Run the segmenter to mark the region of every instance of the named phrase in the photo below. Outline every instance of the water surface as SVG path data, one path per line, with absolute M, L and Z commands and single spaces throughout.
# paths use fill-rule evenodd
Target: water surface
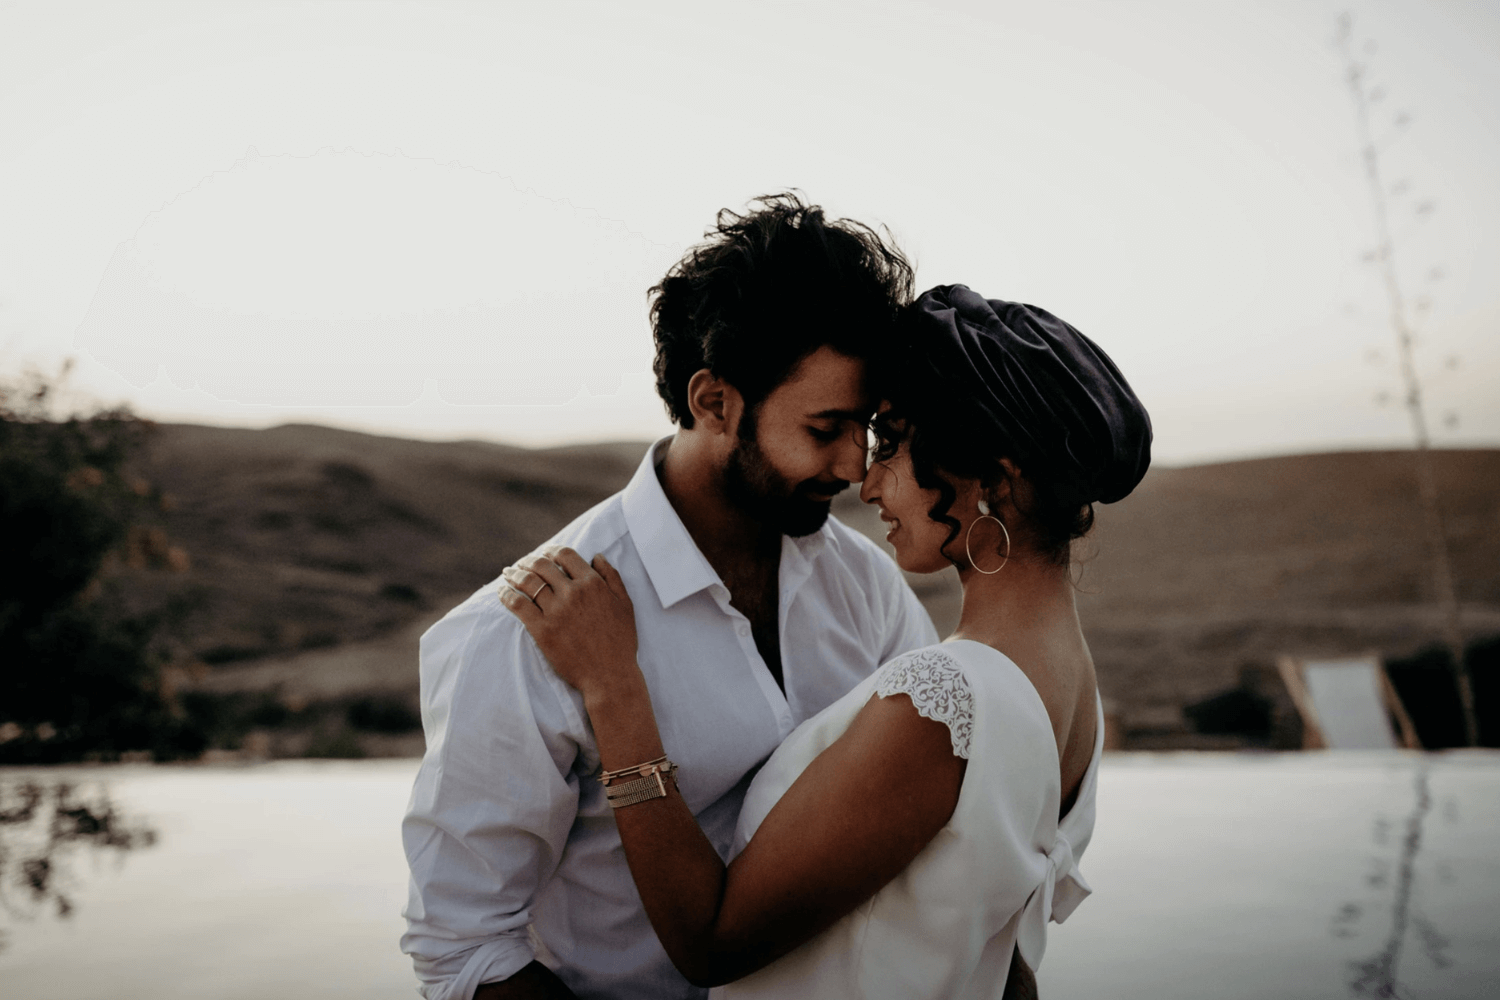
M 1345 753 L 1274 755 L 1114 755 L 1106 758 L 1100 789 L 1098 828 L 1082 867 L 1095 892 L 1065 925 L 1053 927 L 1039 982 L 1045 1000 L 1096 998 L 1340 998 L 1391 995 L 1438 999 L 1500 995 L 1500 753 Z M 398 826 L 418 763 L 404 761 L 284 762 L 243 767 L 82 767 L 0 770 L 0 814 L 20 803 L 18 788 L 30 781 L 53 795 L 29 821 L 2 824 L 0 991 L 6 998 L 135 998 L 414 997 L 409 961 L 397 950 L 406 877 Z M 42 896 L 24 876 L 38 874 L 37 858 L 47 858 L 48 879 Z M 59 826 L 55 789 L 70 786 Z

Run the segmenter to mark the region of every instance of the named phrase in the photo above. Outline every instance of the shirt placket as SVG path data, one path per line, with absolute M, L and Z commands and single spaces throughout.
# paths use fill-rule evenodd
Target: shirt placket
M 730 618 L 737 643 L 751 668 L 751 674 L 755 679 L 775 718 L 778 732 L 778 742 L 786 737 L 793 728 L 791 711 L 788 701 L 776 682 L 755 643 L 750 622 L 741 612 L 732 605 L 728 589 L 721 584 L 714 584 L 710 589 L 711 595 L 722 611 Z
M 793 643 L 788 642 L 788 628 L 792 617 L 790 611 L 800 587 L 812 576 L 813 564 L 794 539 L 783 537 L 783 548 L 780 562 L 778 586 L 778 641 L 782 667 L 782 679 L 788 710 L 788 724 L 792 725 L 792 704 L 794 683 L 800 676 L 800 661 L 795 654 L 816 655 L 817 644 L 810 641 L 812 637 L 803 637 L 803 648 L 798 650 Z M 826 669 L 831 668 L 831 664 L 821 664 Z

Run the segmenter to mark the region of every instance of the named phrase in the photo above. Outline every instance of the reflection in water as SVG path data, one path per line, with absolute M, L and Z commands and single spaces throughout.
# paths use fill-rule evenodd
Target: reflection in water
M 1401 857 L 1395 872 L 1395 889 L 1391 912 L 1390 933 L 1382 949 L 1370 958 L 1351 963 L 1350 993 L 1356 997 L 1399 998 L 1397 968 L 1409 926 L 1414 928 L 1426 956 L 1440 969 L 1452 964 L 1445 952 L 1450 943 L 1422 916 L 1412 914 L 1410 908 L 1415 862 L 1421 846 L 1424 820 L 1432 807 L 1428 765 L 1425 759 L 1416 768 L 1414 774 L 1416 802 L 1406 822 L 1406 831 L 1401 844 Z M 1380 858 L 1367 882 L 1373 887 L 1384 887 L 1388 882 L 1391 869 L 1389 863 Z M 1384 844 L 1389 824 L 1382 818 L 1376 821 L 1376 844 Z M 1360 909 L 1352 904 L 1346 904 L 1340 915 L 1357 919 Z
M 50 908 L 60 918 L 69 918 L 75 907 L 67 891 L 74 882 L 72 858 L 81 852 L 110 850 L 118 857 L 133 849 L 152 846 L 156 841 L 155 830 L 129 822 L 117 811 L 103 786 L 89 794 L 67 781 L 45 783 L 32 779 L 12 781 L 0 780 L 0 908 L 13 917 L 31 919 Z M 0 927 L 0 951 L 6 946 L 5 930 Z

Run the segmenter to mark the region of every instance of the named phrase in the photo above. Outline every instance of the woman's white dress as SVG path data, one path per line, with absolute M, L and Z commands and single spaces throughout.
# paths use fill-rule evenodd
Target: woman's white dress
M 1055 737 L 1045 706 L 1028 678 L 1011 660 L 987 645 L 968 640 L 953 640 L 897 656 L 833 705 L 797 728 L 768 760 L 747 792 L 732 851 L 737 854 L 808 764 L 843 733 L 871 697 L 906 693 L 922 715 L 948 725 L 955 753 L 969 760 L 953 817 L 906 870 L 862 906 L 812 940 L 758 972 L 712 992 L 712 998 L 850 998 L 997 998 L 1002 995 L 1015 946 L 1034 971 L 1045 949 L 1048 919 L 1061 923 L 1090 892 L 1077 863 L 1092 834 L 1104 726 L 1101 706 L 1093 756 L 1069 814 L 1058 822 L 1061 777 Z

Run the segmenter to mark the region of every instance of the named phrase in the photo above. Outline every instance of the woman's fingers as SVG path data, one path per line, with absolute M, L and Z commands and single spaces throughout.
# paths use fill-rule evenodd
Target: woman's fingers
M 629 596 L 619 572 L 607 561 L 604 555 L 600 554 L 595 556 L 592 562 L 592 567 L 606 582 L 612 591 L 617 597 L 629 600 Z
M 517 566 L 504 569 L 501 602 L 517 615 L 559 678 L 588 696 L 600 684 L 610 684 L 636 669 L 634 654 L 638 646 L 632 605 L 619 574 L 600 556 L 592 565 L 570 547 L 554 546 L 522 558 Z
M 590 598 L 591 589 L 602 583 L 614 597 L 630 605 L 629 595 L 618 572 L 602 556 L 596 556 L 592 564 L 571 547 L 550 546 L 520 559 L 516 566 L 507 568 L 501 573 L 507 585 L 524 595 L 539 608 L 546 598 L 546 608 L 552 615 L 565 617 L 571 614 L 586 614 L 585 608 L 597 607 L 598 591 Z M 548 590 L 556 595 L 556 599 L 547 598 Z
M 542 611 L 529 599 L 510 586 L 500 588 L 499 595 L 500 602 L 523 622 L 529 629 L 542 618 Z
M 533 554 L 523 558 L 516 564 L 521 568 L 535 575 L 559 591 L 570 578 L 557 563 L 543 555 Z
M 508 586 L 524 595 L 530 600 L 535 602 L 542 591 L 546 590 L 549 586 L 545 580 L 538 575 L 511 565 L 502 571 L 502 577 Z
M 544 550 L 545 556 L 561 567 L 568 576 L 575 580 L 584 580 L 594 575 L 592 567 L 572 548 L 564 546 L 553 546 Z

